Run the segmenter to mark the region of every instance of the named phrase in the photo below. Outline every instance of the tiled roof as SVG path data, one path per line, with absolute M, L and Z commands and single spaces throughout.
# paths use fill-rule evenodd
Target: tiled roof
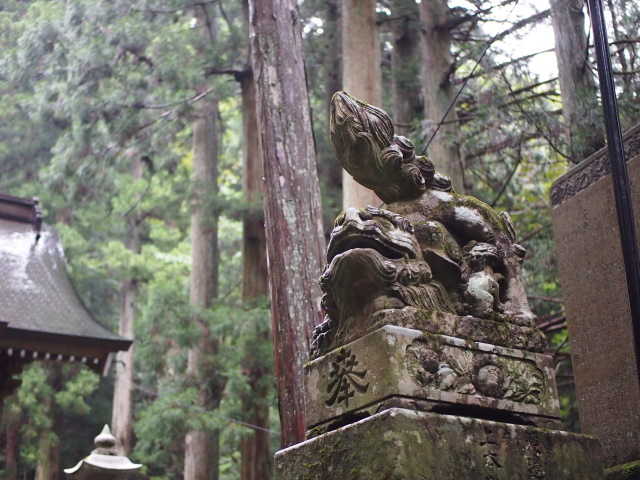
M 0 356 L 7 355 L 11 356 L 20 355 L 23 359 L 52 358 L 61 360 L 80 359 L 95 368 L 104 366 L 108 353 L 128 349 L 131 341 L 111 332 L 96 321 L 82 302 L 74 288 L 68 275 L 59 234 L 55 228 L 36 222 L 8 218 L 0 212 Z M 6 199 L 0 197 L 0 204 Z
M 32 225 L 23 223 L 0 219 L 0 321 L 8 322 L 8 328 L 105 339 L 120 340 L 119 336 L 109 331 L 95 321 L 78 296 L 67 274 L 63 252 L 58 231 L 46 225 L 42 227 L 40 239 L 36 242 L 36 236 Z

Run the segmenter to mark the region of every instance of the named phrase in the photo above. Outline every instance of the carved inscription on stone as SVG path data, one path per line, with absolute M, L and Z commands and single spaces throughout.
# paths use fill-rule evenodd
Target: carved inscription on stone
M 435 388 L 440 390 L 470 395 L 478 394 L 487 397 L 509 400 L 519 403 L 540 405 L 544 392 L 544 375 L 532 362 L 517 361 L 493 354 L 481 354 L 467 350 L 444 345 L 430 345 L 428 341 L 419 339 L 415 341 L 407 347 L 406 358 L 406 366 L 409 373 L 422 388 Z
M 337 356 L 336 360 L 331 363 L 329 376 L 331 379 L 327 387 L 327 392 L 331 397 L 325 402 L 327 406 L 333 406 L 343 402 L 348 407 L 350 398 L 354 396 L 356 392 L 362 394 L 368 390 L 369 384 L 363 381 L 367 373 L 367 369 L 359 370 L 356 369 L 359 363 L 355 356 L 349 349 L 341 348 Z
M 484 430 L 485 438 L 478 443 L 483 456 L 484 461 L 483 464 L 484 473 L 483 480 L 495 480 L 500 477 L 500 471 L 502 468 L 502 461 L 499 456 L 501 441 L 498 429 L 493 428 L 489 426 L 485 426 Z

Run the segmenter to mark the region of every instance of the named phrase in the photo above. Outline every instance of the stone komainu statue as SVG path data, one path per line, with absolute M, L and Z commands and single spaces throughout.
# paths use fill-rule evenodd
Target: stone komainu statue
M 412 309 L 413 319 L 445 314 L 461 317 L 471 317 L 529 328 L 535 326 L 535 317 L 529 307 L 520 274 L 525 251 L 516 241 L 515 229 L 507 213 L 498 214 L 486 204 L 474 198 L 455 193 L 448 178 L 436 172 L 432 161 L 424 156 L 416 156 L 413 144 L 407 138 L 395 135 L 392 120 L 382 109 L 363 103 L 342 91 L 333 96 L 331 108 L 331 137 L 337 157 L 345 170 L 360 184 L 374 191 L 386 204 L 381 208 L 349 209 L 337 217 L 328 248 L 328 264 L 320 280 L 326 319 L 315 331 L 312 349 L 314 357 L 324 354 L 334 346 L 336 335 L 344 340 L 350 337 L 345 331 L 351 328 L 367 329 L 367 320 L 382 311 Z

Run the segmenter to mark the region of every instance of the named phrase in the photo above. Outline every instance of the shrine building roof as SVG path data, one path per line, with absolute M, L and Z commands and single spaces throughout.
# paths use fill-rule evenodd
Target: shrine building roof
M 0 194 L 0 361 L 23 363 L 35 360 L 74 361 L 84 363 L 93 370 L 101 372 L 107 367 L 112 353 L 121 350 L 127 350 L 133 342 L 110 331 L 95 320 L 78 295 L 68 274 L 59 233 L 55 228 L 42 223 L 37 199 L 27 200 Z

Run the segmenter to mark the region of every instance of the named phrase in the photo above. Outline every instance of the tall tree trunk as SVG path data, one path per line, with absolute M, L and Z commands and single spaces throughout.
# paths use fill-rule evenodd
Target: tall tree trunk
M 262 205 L 262 166 L 260 160 L 259 131 L 257 113 L 255 83 L 252 68 L 247 68 L 244 72 L 236 77 L 240 84 L 242 96 L 243 132 L 243 184 L 244 200 L 253 208 L 243 218 L 243 270 L 242 299 L 247 305 L 257 299 L 268 295 L 268 276 L 266 252 L 266 238 Z M 258 354 L 260 344 L 272 341 L 268 325 L 261 324 L 261 329 L 255 333 L 257 337 L 245 347 L 242 369 L 249 385 L 249 391 L 241 397 L 244 421 L 257 427 L 252 433 L 243 439 L 240 446 L 241 456 L 240 480 L 270 480 L 272 475 L 270 447 L 268 390 L 274 372 L 266 365 L 264 357 Z M 249 33 L 249 20 L 248 1 L 244 0 L 243 5 L 246 32 Z M 260 209 L 253 209 L 259 205 Z
M 115 365 L 115 377 L 111 429 L 117 440 L 116 448 L 119 455 L 127 456 L 131 454 L 133 433 L 132 420 L 133 405 L 132 396 L 134 377 L 134 348 L 133 343 L 128 351 L 122 351 L 117 353 Z M 139 289 L 138 280 L 131 278 L 122 280 L 121 289 L 121 309 L 119 327 L 119 334 L 126 338 L 134 339 L 134 326 L 137 315 L 137 308 L 136 303 Z M 131 212 L 127 219 L 127 228 L 125 246 L 134 254 L 139 254 L 141 250 L 141 221 L 136 212 Z M 142 178 L 143 165 L 136 152 L 131 152 L 131 172 L 134 179 Z
M 60 391 L 62 384 L 60 365 L 44 364 L 48 384 L 53 386 L 53 391 L 51 395 L 43 399 L 44 415 L 49 419 L 50 423 L 47 427 L 43 428 L 39 435 L 38 454 L 38 458 L 35 475 L 35 480 L 58 480 L 60 445 L 59 433 L 60 427 L 60 413 L 56 404 L 54 393 Z
M 451 80 L 453 60 L 451 54 L 451 33 L 447 25 L 450 15 L 450 10 L 446 0 L 429 0 L 420 3 L 420 18 L 423 24 L 421 48 L 422 54 L 422 63 L 423 93 L 425 108 L 425 118 L 432 123 L 434 132 L 438 124 L 442 121 L 438 133 L 432 142 L 427 153 L 433 159 L 437 170 L 449 176 L 453 183 L 454 188 L 459 192 L 463 192 L 464 169 L 461 163 L 457 145 L 458 127 L 456 120 L 455 107 L 451 109 L 445 119 L 445 114 L 454 100 L 455 93 Z M 429 132 L 427 141 L 433 133 Z
M 295 0 L 250 0 L 250 14 L 253 68 L 256 81 L 264 178 L 264 202 L 274 343 L 274 352 L 283 447 L 303 441 L 305 433 L 303 368 L 309 354 L 309 339 L 313 329 L 322 320 L 319 305 L 320 291 L 317 279 L 321 273 L 325 249 L 322 227 L 321 207 L 308 95 L 305 79 L 300 28 L 300 14 Z
M 40 434 L 38 452 L 38 461 L 35 476 L 35 480 L 58 480 L 60 441 L 54 431 L 47 429 Z
M 377 106 L 381 106 L 382 98 L 381 70 L 380 65 L 380 46 L 378 38 L 375 15 L 376 0 L 342 0 L 342 47 L 343 69 L 343 89 L 358 99 Z M 376 196 L 374 192 L 358 184 L 347 172 L 343 170 L 343 208 L 355 207 L 360 208 L 367 205 L 380 206 L 383 202 Z
M 607 4 L 611 15 L 614 37 L 614 41 L 623 40 L 624 36 L 620 30 L 620 27 L 616 9 L 613 0 L 607 0 Z M 621 71 L 628 72 L 629 68 L 626 52 L 626 46 L 623 44 L 617 46 L 617 54 L 620 65 Z M 630 92 L 632 88 L 632 75 L 622 75 L 622 79 L 625 91 Z M 626 2 L 620 2 L 620 12 L 626 12 Z
M 326 94 L 324 100 L 325 109 L 328 119 L 328 113 L 330 109 L 331 99 L 334 93 L 343 89 L 342 72 L 343 61 L 342 56 L 342 7 L 341 0 L 324 0 L 323 5 L 326 21 L 324 27 L 324 37 L 326 37 L 326 49 L 324 49 L 323 62 L 325 66 L 325 75 L 324 84 L 326 87 Z
M 243 417 L 246 422 L 258 427 L 241 442 L 242 462 L 240 480 L 268 480 L 272 477 L 270 448 L 268 391 L 273 372 L 259 353 L 260 345 L 272 339 L 267 325 L 261 325 L 261 329 L 255 333 L 257 337 L 246 346 L 242 369 L 247 378 L 250 391 L 242 397 Z M 268 276 L 266 252 L 266 240 L 263 213 L 252 212 L 245 216 L 243 224 L 243 285 L 242 294 L 243 302 L 248 303 L 261 297 L 268 295 Z M 241 81 L 244 128 L 244 199 L 251 204 L 261 203 L 262 167 L 259 161 L 259 148 L 255 94 L 255 85 L 252 72 L 250 70 Z
M 597 104 L 597 93 L 588 61 L 587 41 L 583 0 L 550 0 L 552 21 L 554 33 L 562 103 L 563 115 L 567 126 L 572 162 L 579 163 L 604 145 L 604 139 L 601 123 L 597 114 L 600 110 Z
M 6 441 L 5 462 L 4 475 L 3 480 L 17 480 L 17 465 L 20 434 L 20 422 L 22 414 L 18 412 L 14 413 L 11 413 L 6 423 Z
M 420 45 L 419 18 L 415 0 L 393 0 L 392 16 L 401 18 L 394 21 L 392 28 L 393 42 L 392 60 L 393 68 L 393 102 L 394 122 L 396 129 L 396 134 L 407 136 L 411 130 L 413 122 L 424 109 L 421 93 L 420 73 Z
M 190 281 L 190 300 L 192 304 L 204 309 L 210 306 L 212 300 L 217 296 L 218 282 L 217 216 L 207 212 L 205 201 L 208 193 L 217 193 L 217 156 L 218 148 L 217 135 L 217 105 L 213 103 L 207 108 L 201 110 L 193 125 L 193 196 L 191 220 L 192 261 Z M 198 405 L 206 410 L 218 408 L 224 384 L 216 367 L 216 356 L 218 352 L 217 339 L 213 338 L 207 322 L 203 319 L 197 319 L 200 332 L 200 342 L 189 350 L 187 374 L 191 383 L 198 386 Z M 184 480 L 218 480 L 219 443 L 219 433 L 198 430 L 188 432 L 185 442 L 185 457 Z
M 330 107 L 333 94 L 343 89 L 342 76 L 341 0 L 324 0 L 322 4 L 322 17 L 324 21 L 323 46 L 321 53 L 320 61 L 323 66 L 324 76 L 321 80 L 324 91 L 321 105 L 322 111 L 317 112 L 314 123 L 315 134 L 317 139 L 316 148 L 319 178 L 323 194 L 324 232 L 331 232 L 335 217 L 339 211 L 343 209 L 343 170 L 341 164 L 337 161 L 333 146 L 329 139 Z M 325 124 L 319 125 L 320 118 Z M 318 134 L 321 130 L 322 140 Z

